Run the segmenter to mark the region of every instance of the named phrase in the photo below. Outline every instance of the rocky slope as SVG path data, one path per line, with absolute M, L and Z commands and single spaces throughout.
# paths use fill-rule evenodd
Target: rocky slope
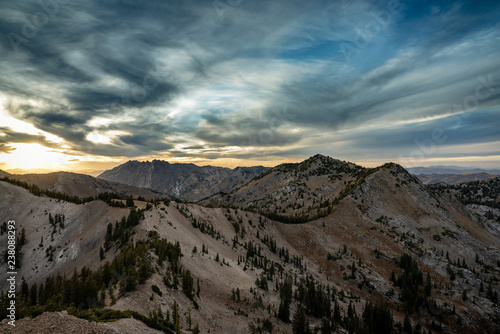
M 6 320 L 0 323 L 0 328 L 4 329 L 5 333 L 20 334 L 28 333 L 49 334 L 61 333 L 68 334 L 134 334 L 138 333 L 145 334 L 159 334 L 163 332 L 149 328 L 140 321 L 133 319 L 121 319 L 115 322 L 107 323 L 102 323 L 90 322 L 70 315 L 65 311 L 60 312 L 45 313 L 33 319 L 25 318 L 16 322 L 16 326 L 12 327 L 8 325 Z
M 198 324 L 202 333 L 246 333 L 271 324 L 273 333 L 292 333 L 292 325 L 279 319 L 284 289 L 289 276 L 293 292 L 290 307 L 290 318 L 300 308 L 305 308 L 311 328 L 322 326 L 329 313 L 312 307 L 327 294 L 332 318 L 337 304 L 342 319 L 352 318 L 352 307 L 360 317 L 367 301 L 388 303 L 396 323 L 403 323 L 408 303 L 405 289 L 391 281 L 392 272 L 397 277 L 405 273 L 401 266 L 403 253 L 410 254 L 425 277 L 429 274 L 432 282 L 430 294 L 423 298 L 424 284 L 414 285 L 416 295 L 429 301 L 418 308 L 408 312 L 412 325 L 435 333 L 440 326 L 445 333 L 493 333 L 499 324 L 500 307 L 493 295 L 499 292 L 500 262 L 500 236 L 489 232 L 475 213 L 468 210 L 452 193 L 431 191 L 397 164 L 388 164 L 375 169 L 369 169 L 321 156 L 315 156 L 300 164 L 279 166 L 230 194 L 215 196 L 209 199 L 213 205 L 227 199 L 232 208 L 222 207 L 214 208 L 193 204 L 159 202 L 149 206 L 139 224 L 131 229 L 131 240 L 151 240 L 154 234 L 178 243 L 183 255 L 179 261 L 183 271 L 189 270 L 195 283 L 199 280 L 200 290 L 191 301 L 182 290 L 184 275 L 179 277 L 179 288 L 172 287 L 172 264 L 157 264 L 158 254 L 151 250 L 149 263 L 155 264 L 150 277 L 131 291 L 118 293 L 123 278 L 119 278 L 114 289 L 105 289 L 105 307 L 123 311 L 129 309 L 146 315 L 159 309 L 163 316 L 172 315 L 177 306 L 182 330 L 187 331 L 189 317 L 192 324 Z M 0 223 L 14 217 L 26 229 L 27 243 L 22 247 L 25 254 L 19 273 L 31 283 L 41 283 L 49 272 L 71 274 L 71 266 L 96 268 L 118 256 L 121 246 L 115 241 L 100 261 L 99 250 L 104 244 L 107 222 L 118 220 L 127 213 L 126 209 L 110 208 L 98 201 L 79 205 L 34 196 L 22 189 L 1 181 Z M 284 224 L 243 208 L 247 207 L 269 213 L 279 207 L 283 217 L 307 216 L 308 223 Z M 66 216 L 65 228 L 55 234 L 52 241 L 47 214 L 64 212 Z M 49 261 L 45 251 L 50 246 L 62 253 L 61 260 Z M 332 321 L 342 334 L 348 323 Z M 79 253 L 73 258 L 69 255 L 73 242 Z M 286 207 L 302 198 L 301 207 Z M 0 282 L 5 282 L 4 277 L 2 264 L 0 268 Z M 5 249 L 5 234 L 0 241 L 0 247 Z M 40 237 L 44 237 L 44 247 L 38 247 Z
M 345 190 L 354 187 L 357 181 L 368 169 L 346 162 L 320 155 L 316 155 L 300 163 L 282 164 L 261 175 L 250 182 L 228 194 L 216 194 L 201 201 L 201 204 L 212 206 L 224 205 L 248 208 L 275 215 L 302 218 L 306 220 L 330 212 L 335 204 L 334 199 L 345 196 Z
M 447 184 L 430 185 L 429 189 L 435 193 L 445 193 L 450 194 L 457 198 L 461 203 L 465 205 L 469 211 L 474 213 L 479 223 L 490 233 L 500 237 L 500 176 L 486 180 L 481 180 L 468 182 L 464 182 L 457 184 Z
M 206 166 L 197 166 L 193 164 L 183 164 L 179 163 L 171 164 L 165 161 L 154 160 L 150 162 L 131 161 L 104 172 L 97 177 L 101 179 L 118 182 L 138 187 L 149 188 L 153 190 L 165 193 L 171 197 L 191 201 L 196 201 L 218 192 L 227 192 L 248 182 L 260 174 L 269 169 L 261 166 L 253 167 L 238 167 L 234 169 L 220 167 Z
M 132 195 L 136 197 L 140 196 L 149 199 L 160 197 L 165 197 L 165 194 L 145 188 L 142 188 L 96 178 L 88 175 L 69 172 L 56 172 L 44 174 L 10 174 L 0 170 L 0 178 L 6 177 L 38 186 L 41 189 L 59 192 L 82 198 L 91 196 L 95 196 L 101 193 L 105 192 L 117 194 L 123 197 Z
M 58 272 L 71 273 L 74 268 L 80 268 L 84 266 L 96 269 L 99 261 L 99 251 L 108 223 L 113 223 L 128 215 L 128 209 L 111 207 L 100 201 L 93 201 L 83 205 L 79 205 L 45 197 L 34 196 L 25 189 L 0 180 L 0 203 L 1 207 L 0 224 L 12 220 L 16 220 L 16 230 L 19 235 L 24 227 L 27 241 L 23 247 L 20 276 L 29 281 L 43 281 L 47 277 Z M 55 219 L 55 215 L 64 215 L 64 224 L 51 224 L 49 216 Z M 0 240 L 2 252 L 6 249 L 7 233 L 2 230 Z M 0 269 L 0 279 L 3 283 L 7 277 L 6 268 L 4 264 Z

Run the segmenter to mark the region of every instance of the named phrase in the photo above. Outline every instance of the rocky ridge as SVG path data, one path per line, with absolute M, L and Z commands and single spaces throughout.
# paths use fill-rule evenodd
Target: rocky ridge
M 100 179 L 122 183 L 138 187 L 149 188 L 156 191 L 164 193 L 173 198 L 177 198 L 182 200 L 197 201 L 218 192 L 227 192 L 248 182 L 260 174 L 268 170 L 268 168 L 260 166 L 252 167 L 238 167 L 233 169 L 221 167 L 205 166 L 197 166 L 193 164 L 187 164 L 177 163 L 171 164 L 165 161 L 157 160 L 150 162 L 131 161 L 104 172 L 97 177 Z

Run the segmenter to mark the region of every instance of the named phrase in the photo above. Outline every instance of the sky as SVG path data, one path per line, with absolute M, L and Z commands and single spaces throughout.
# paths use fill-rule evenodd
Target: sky
M 500 169 L 500 3 L 496 1 L 318 1 L 273 0 L 157 1 L 112 1 L 25 0 L 0 2 L 0 170 L 64 170 L 94 173 L 130 160 L 162 160 L 229 167 L 258 165 L 273 166 L 283 162 L 297 162 L 318 153 L 369 167 L 392 161 L 407 167 L 438 165 L 474 166 Z

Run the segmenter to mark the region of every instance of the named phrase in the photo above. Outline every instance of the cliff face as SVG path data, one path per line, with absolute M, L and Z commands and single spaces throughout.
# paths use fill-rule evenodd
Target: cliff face
M 150 188 L 156 191 L 164 193 L 171 197 L 191 201 L 197 201 L 219 192 L 228 192 L 250 181 L 261 173 L 265 172 L 268 168 L 260 166 L 256 167 L 238 167 L 234 169 L 220 167 L 206 166 L 199 167 L 193 164 L 171 164 L 167 162 L 158 160 L 150 162 L 145 162 L 131 161 L 104 172 L 97 178 L 121 183 L 133 186 Z

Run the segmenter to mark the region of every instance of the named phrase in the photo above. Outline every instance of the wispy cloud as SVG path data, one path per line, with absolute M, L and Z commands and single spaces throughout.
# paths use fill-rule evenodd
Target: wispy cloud
M 500 26 L 497 19 L 500 9 L 496 2 L 472 4 L 442 2 L 424 3 L 402 1 L 398 3 L 362 1 L 244 1 L 217 9 L 212 2 L 188 1 L 102 1 L 61 2 L 47 1 L 4 2 L 0 6 L 0 50 L 2 54 L 0 65 L 0 93 L 10 116 L 28 122 L 41 131 L 61 139 L 68 154 L 131 158 L 153 156 L 168 159 L 182 156 L 203 159 L 267 159 L 300 158 L 319 152 L 353 160 L 390 159 L 407 154 L 415 149 L 415 141 L 426 139 L 435 128 L 446 129 L 448 137 L 431 158 L 459 145 L 484 145 L 486 154 L 497 155 L 491 144 L 500 133 L 492 118 L 497 120 L 500 103 Z M 46 137 L 4 127 L 0 129 L 0 149 L 7 157 L 10 143 L 37 143 L 50 147 L 55 143 Z M 457 130 L 442 124 L 446 119 L 462 113 L 470 113 Z M 477 103 L 463 103 L 466 96 L 475 96 L 481 77 L 489 81 Z M 353 53 L 347 60 L 342 46 L 350 45 Z

